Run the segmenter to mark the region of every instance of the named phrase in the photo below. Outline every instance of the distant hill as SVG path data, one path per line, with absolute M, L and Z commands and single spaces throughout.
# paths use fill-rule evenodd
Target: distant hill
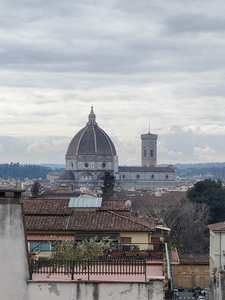
M 177 163 L 172 165 L 176 167 L 179 169 L 196 168 L 200 169 L 202 168 L 219 167 L 223 167 L 225 166 L 225 162 L 215 162 L 210 163 L 201 163 L 185 164 Z M 168 166 L 168 164 L 160 164 L 157 166 L 163 167 Z
M 18 163 L 13 163 L 7 164 L 0 164 L 0 178 L 7 179 L 17 178 L 18 179 L 23 180 L 26 178 L 32 179 L 36 179 L 40 178 L 45 179 L 47 174 L 48 173 L 52 171 L 53 170 L 49 167 L 44 166 L 27 164 L 28 165 L 22 165 Z
M 53 170 L 61 169 L 65 169 L 65 164 L 41 164 L 40 166 L 51 168 Z
M 174 164 L 174 165 L 177 169 L 177 175 L 181 178 L 192 178 L 201 177 L 202 179 L 207 178 L 209 178 L 213 180 L 219 180 L 217 179 L 224 180 L 225 178 L 225 171 L 224 166 L 225 168 L 225 161 L 224 163 L 220 163 L 216 162 L 217 163 L 205 163 L 185 164 Z M 162 164 L 159 166 L 167 166 L 166 164 Z

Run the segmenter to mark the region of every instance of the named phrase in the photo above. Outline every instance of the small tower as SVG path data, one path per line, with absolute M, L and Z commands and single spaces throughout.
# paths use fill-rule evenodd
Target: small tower
M 141 158 L 142 167 L 156 167 L 157 165 L 157 141 L 158 135 L 150 133 L 150 128 L 148 134 L 143 134 L 141 135 L 142 145 L 142 160 Z

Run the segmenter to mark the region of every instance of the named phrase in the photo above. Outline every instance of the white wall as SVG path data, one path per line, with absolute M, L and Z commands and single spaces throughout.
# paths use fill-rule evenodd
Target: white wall
M 225 263 L 225 232 L 223 231 L 218 232 L 210 230 L 210 271 L 212 274 L 213 268 L 221 269 L 224 269 Z
M 27 256 L 25 238 L 22 217 L 20 201 L 19 199 L 9 198 L 0 198 L 0 262 L 1 260 L 0 269 L 0 298 L 3 300 L 27 300 L 27 281 L 29 278 Z
M 163 281 L 159 280 L 154 280 L 156 281 L 135 283 L 125 282 L 78 282 L 70 281 L 66 282 L 52 281 L 47 282 L 41 281 L 36 282 L 31 280 L 28 285 L 29 300 L 60 300 L 120 300 L 129 300 L 133 299 L 150 300 L 163 300 Z

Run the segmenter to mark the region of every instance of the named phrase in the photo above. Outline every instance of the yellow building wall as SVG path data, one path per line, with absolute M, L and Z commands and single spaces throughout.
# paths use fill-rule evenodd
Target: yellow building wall
M 120 234 L 120 238 L 123 237 L 131 237 L 131 243 L 139 244 L 140 250 L 144 250 L 148 248 L 149 238 L 149 233 L 147 232 L 121 232 Z
M 201 288 L 208 287 L 209 285 L 209 265 L 183 265 L 179 264 L 181 265 L 172 265 L 172 269 L 173 283 L 174 286 L 183 286 L 185 290 L 193 286 L 200 286 Z

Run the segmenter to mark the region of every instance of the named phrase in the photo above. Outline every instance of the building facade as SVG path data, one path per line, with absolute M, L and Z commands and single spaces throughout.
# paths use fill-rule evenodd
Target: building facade
M 208 225 L 210 233 L 210 249 L 209 253 L 210 259 L 209 265 L 210 287 L 211 287 L 210 292 L 209 299 L 217 300 L 221 300 L 225 299 L 225 222 L 221 222 Z
M 115 175 L 116 179 L 116 187 L 124 189 L 152 189 L 160 187 L 165 188 L 172 188 L 178 183 L 176 174 L 176 170 L 172 165 L 165 167 L 157 167 L 157 135 L 149 133 L 141 135 L 142 145 L 142 153 L 141 166 L 136 167 L 122 166 L 118 166 L 118 158 L 115 147 L 112 141 L 105 131 L 104 131 L 98 126 L 94 112 L 91 106 L 91 111 L 88 117 L 88 121 L 85 127 L 80 130 L 72 139 L 68 147 L 65 158 L 66 162 L 66 168 L 59 178 L 60 183 L 65 182 L 70 183 L 74 189 L 80 188 L 85 186 L 89 188 L 94 188 L 102 186 L 102 175 L 107 171 Z

